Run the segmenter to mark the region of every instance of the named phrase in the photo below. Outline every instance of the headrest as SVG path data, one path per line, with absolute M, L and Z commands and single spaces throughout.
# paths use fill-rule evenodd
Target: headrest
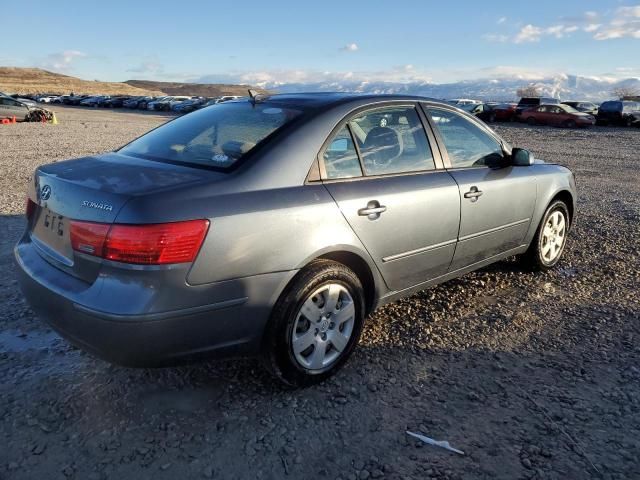
M 403 143 L 402 138 L 397 131 L 391 128 L 378 126 L 371 129 L 367 135 L 362 148 L 364 161 L 368 163 L 372 163 L 378 165 L 385 165 L 402 153 L 403 147 Z

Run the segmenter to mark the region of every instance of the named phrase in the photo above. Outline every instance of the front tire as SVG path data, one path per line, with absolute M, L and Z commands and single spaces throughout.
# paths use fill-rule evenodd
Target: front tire
M 537 123 L 536 119 L 533 117 L 528 117 L 527 120 L 527 124 L 531 126 L 535 126 Z
M 566 244 L 567 236 L 570 225 L 570 218 L 567 205 L 562 200 L 556 200 L 550 204 L 545 212 L 530 246 L 522 258 L 523 264 L 533 270 L 540 271 L 546 271 L 554 267 L 560 260 Z
M 304 387 L 321 382 L 337 372 L 349 358 L 358 342 L 364 322 L 364 293 L 362 285 L 355 273 L 342 264 L 326 260 L 317 260 L 300 272 L 282 294 L 274 308 L 263 339 L 262 355 L 265 366 L 276 377 L 289 386 Z

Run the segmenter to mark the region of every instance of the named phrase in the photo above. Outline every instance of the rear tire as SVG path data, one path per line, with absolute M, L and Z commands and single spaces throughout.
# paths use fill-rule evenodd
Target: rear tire
M 567 236 L 570 225 L 570 218 L 567 205 L 562 200 L 556 200 L 550 204 L 542 218 L 535 235 L 527 251 L 522 255 L 521 260 L 524 266 L 535 271 L 546 271 L 552 268 L 560 261 L 566 244 Z
M 282 294 L 274 308 L 263 338 L 262 357 L 265 367 L 282 382 L 291 387 L 306 387 L 320 382 L 336 373 L 349 358 L 358 342 L 364 322 L 364 293 L 362 285 L 355 273 L 342 264 L 326 260 L 317 260 L 300 272 Z

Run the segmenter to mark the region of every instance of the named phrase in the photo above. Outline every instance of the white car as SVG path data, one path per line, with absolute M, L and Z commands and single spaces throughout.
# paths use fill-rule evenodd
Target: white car
M 482 102 L 479 100 L 468 99 L 462 98 L 458 98 L 460 99 L 452 99 L 448 101 L 450 103 L 456 106 L 473 105 L 481 104 Z
M 52 95 L 46 95 L 48 96 L 43 96 L 37 97 L 37 102 L 44 103 L 50 103 L 57 97 Z

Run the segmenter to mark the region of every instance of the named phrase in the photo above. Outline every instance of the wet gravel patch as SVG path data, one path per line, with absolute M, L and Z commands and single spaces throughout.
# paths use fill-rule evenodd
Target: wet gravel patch
M 0 128 L 0 479 L 198 478 L 463 479 L 548 479 L 587 478 L 626 479 L 639 477 L 640 423 L 640 130 L 620 128 L 570 130 L 499 123 L 495 129 L 514 145 L 531 149 L 537 157 L 569 166 L 576 175 L 579 190 L 578 215 L 563 261 L 556 270 L 542 274 L 525 272 L 511 259 L 379 309 L 369 319 L 358 351 L 338 376 L 321 385 L 296 392 L 282 389 L 252 360 L 217 361 L 166 369 L 128 369 L 109 365 L 67 345 L 33 316 L 17 288 L 11 250 L 23 227 L 24 190 L 33 169 L 39 164 L 113 149 L 170 118 L 159 115 L 59 108 L 60 125 L 27 124 Z M 449 442 L 465 456 L 423 444 L 405 434 L 406 429 Z

